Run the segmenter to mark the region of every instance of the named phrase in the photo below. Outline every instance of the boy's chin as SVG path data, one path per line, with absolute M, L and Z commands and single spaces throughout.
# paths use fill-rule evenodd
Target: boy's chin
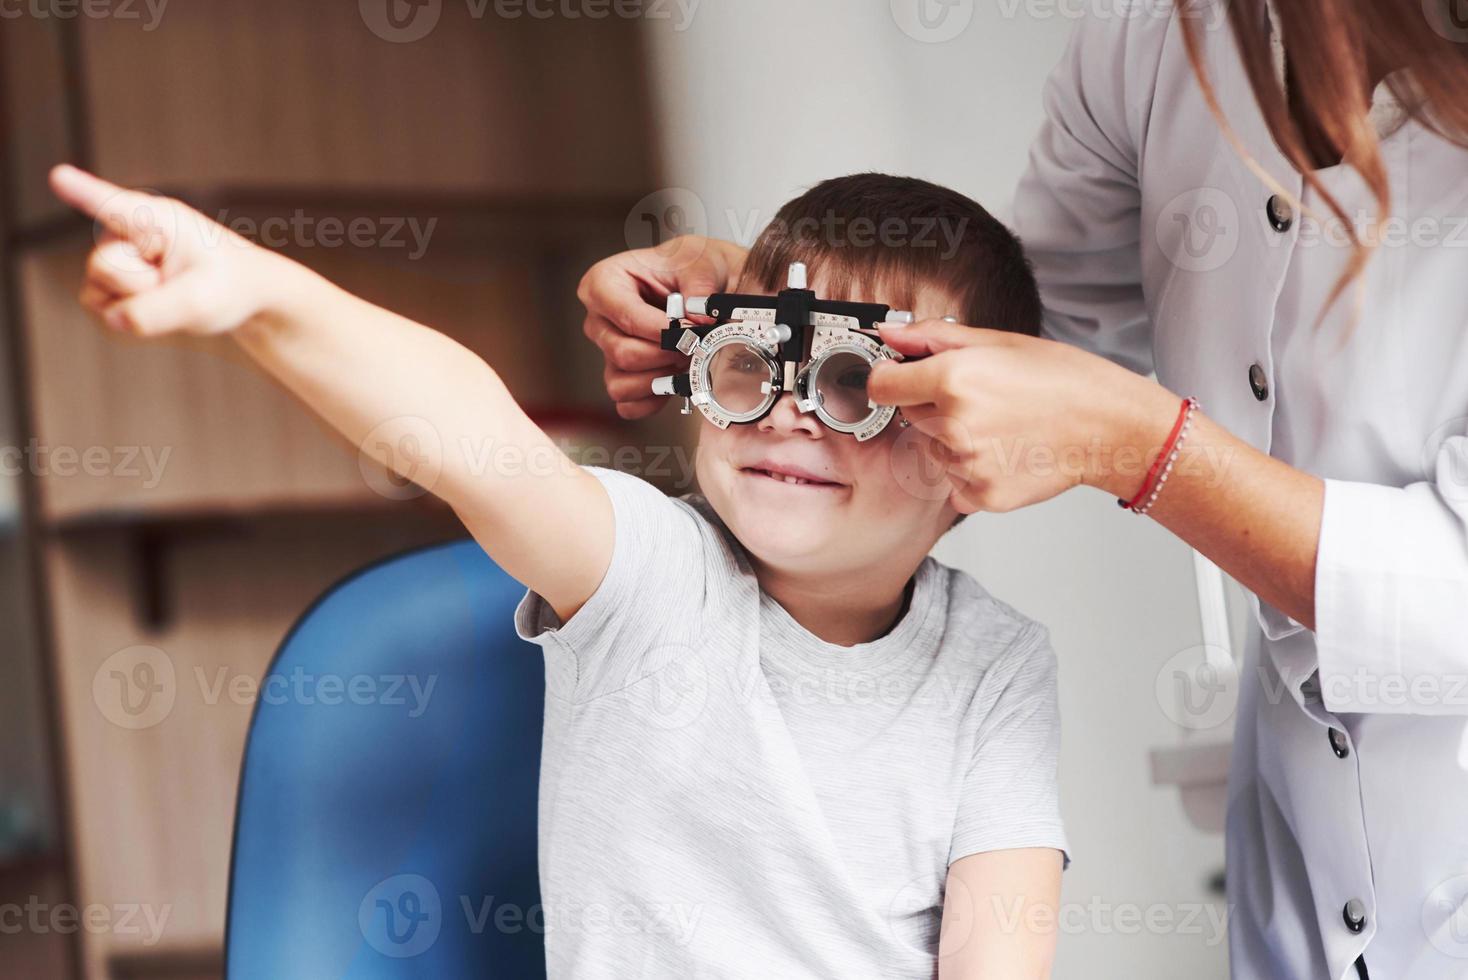
M 733 528 L 741 543 L 749 553 L 768 565 L 796 568 L 829 563 L 834 543 L 841 540 L 841 535 L 822 522 L 799 521 L 794 514 L 771 514 L 761 509 L 753 508 L 740 512 L 738 526 Z

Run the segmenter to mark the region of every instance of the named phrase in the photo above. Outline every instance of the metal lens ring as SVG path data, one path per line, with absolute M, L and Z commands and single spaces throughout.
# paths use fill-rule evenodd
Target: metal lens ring
M 876 340 L 852 331 L 819 331 L 812 345 L 811 360 L 796 379 L 800 410 L 814 412 L 823 424 L 835 431 L 855 435 L 859 442 L 879 436 L 896 414 L 895 406 L 879 406 L 871 402 L 866 390 L 871 368 L 876 361 L 890 357 L 888 350 Z
M 737 321 L 719 326 L 708 334 L 693 350 L 690 361 L 689 376 L 692 403 L 715 425 L 725 429 L 729 424 L 751 423 L 765 416 L 781 393 L 779 388 L 780 370 L 776 356 L 778 349 L 767 337 L 770 327 L 768 323 Z

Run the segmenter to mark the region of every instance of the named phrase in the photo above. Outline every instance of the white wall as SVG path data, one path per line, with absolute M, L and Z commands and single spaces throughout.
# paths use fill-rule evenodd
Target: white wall
M 690 19 L 650 20 L 652 81 L 661 112 L 668 181 L 693 192 L 706 208 L 708 233 L 747 241 L 783 201 L 821 178 L 868 169 L 911 174 L 953 185 L 1007 218 L 1010 198 L 1041 117 L 1040 89 L 1073 24 L 1048 0 L 956 0 L 948 16 L 973 19 L 956 38 L 940 43 L 915 39 L 897 25 L 901 0 L 702 0 Z M 1200 904 L 1209 902 L 1204 881 L 1222 866 L 1222 842 L 1188 827 L 1173 793 L 1150 786 L 1147 749 L 1180 739 L 1154 694 L 1159 668 L 1171 655 L 1200 642 L 1191 554 L 1162 530 L 1088 490 L 1016 515 L 974 517 L 938 546 L 938 557 L 971 572 L 995 594 L 1049 625 L 1061 660 L 1064 805 L 1075 861 L 1065 877 L 1066 922 L 1055 976 L 1062 978 L 1224 977 L 1225 950 Z M 1139 917 L 1170 916 L 1175 926 L 1149 929 Z

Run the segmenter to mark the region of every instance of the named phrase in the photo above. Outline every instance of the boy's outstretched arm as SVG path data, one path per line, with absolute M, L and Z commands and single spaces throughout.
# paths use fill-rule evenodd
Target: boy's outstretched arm
M 940 945 L 939 980 L 1044 980 L 1050 976 L 1056 947 L 1063 855 L 1054 848 L 1016 848 L 973 854 L 951 864 L 945 889 Z
M 410 476 L 447 502 L 488 554 L 511 575 L 544 597 L 564 622 L 596 591 L 611 559 L 614 527 L 610 500 L 598 480 L 570 461 L 522 410 L 491 366 L 451 338 L 354 297 L 298 264 L 248 242 L 179 202 L 123 189 L 72 167 L 57 167 L 50 180 L 60 199 L 97 220 L 101 234 L 89 261 L 80 301 L 109 327 L 141 336 L 231 333 L 256 362 L 362 450 L 387 467 L 403 467 L 411 456 L 429 456 Z M 396 451 L 402 445 L 415 446 L 414 454 Z

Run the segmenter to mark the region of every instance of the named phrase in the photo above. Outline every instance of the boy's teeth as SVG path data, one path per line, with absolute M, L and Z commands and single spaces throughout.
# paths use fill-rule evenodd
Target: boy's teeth
M 794 485 L 807 485 L 813 483 L 813 481 L 787 474 L 781 474 L 766 470 L 757 471 L 768 478 Z

